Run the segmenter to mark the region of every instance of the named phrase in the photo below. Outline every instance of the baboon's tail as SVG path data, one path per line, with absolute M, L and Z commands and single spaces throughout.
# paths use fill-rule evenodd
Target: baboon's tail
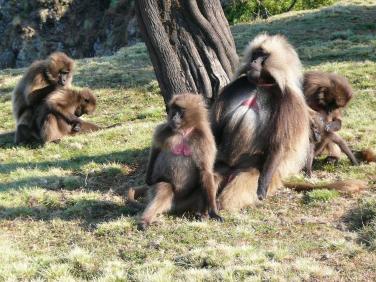
M 358 180 L 345 180 L 343 181 L 338 181 L 326 184 L 315 184 L 304 182 L 306 183 L 300 183 L 288 182 L 284 181 L 283 183 L 285 187 L 290 188 L 296 191 L 309 191 L 317 189 L 325 189 L 334 190 L 338 191 L 342 193 L 348 193 L 348 194 L 360 192 L 362 190 L 366 188 L 368 183 L 366 181 Z

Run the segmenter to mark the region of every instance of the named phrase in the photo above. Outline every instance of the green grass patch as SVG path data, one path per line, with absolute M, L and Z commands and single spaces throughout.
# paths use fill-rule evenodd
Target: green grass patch
M 349 219 L 350 227 L 358 231 L 359 235 L 359 241 L 363 243 L 367 246 L 372 250 L 376 250 L 376 198 L 372 197 L 374 198 L 368 199 L 363 199 L 359 201 L 357 207 L 349 215 Z
M 106 126 L 120 122 L 119 126 L 89 134 L 65 138 L 59 143 L 35 148 L 14 146 L 12 132 L 14 123 L 11 112 L 11 92 L 25 69 L 0 69 L 0 281 L 243 281 L 302 281 L 376 280 L 374 234 L 376 183 L 376 163 L 352 166 L 343 154 L 338 165 L 325 165 L 322 158 L 315 161 L 313 177 L 309 180 L 302 172 L 295 179 L 316 183 L 329 182 L 340 179 L 368 179 L 369 186 L 366 192 L 350 197 L 318 190 L 307 194 L 312 205 L 301 204 L 306 195 L 282 188 L 260 206 L 235 213 L 221 212 L 225 220 L 224 224 L 208 220 L 198 221 L 189 216 L 164 215 L 158 218 L 158 222 L 145 232 L 138 231 L 136 227 L 137 214 L 141 211 L 125 204 L 124 197 L 128 187 L 143 183 L 153 128 L 165 119 L 165 108 L 146 48 L 142 43 L 122 49 L 112 56 L 77 60 L 77 71 L 73 81 L 76 86 L 92 88 L 98 98 L 97 111 L 84 119 Z M 298 51 L 306 70 L 334 71 L 345 75 L 353 85 L 355 96 L 344 113 L 343 126 L 339 134 L 348 142 L 351 149 L 376 148 L 376 62 L 375 51 L 376 1 L 342 1 L 331 7 L 285 14 L 231 27 L 239 52 L 259 32 L 280 33 L 286 34 Z M 347 226 L 344 219 L 352 216 L 353 220 Z
M 339 194 L 338 192 L 334 190 L 322 189 L 317 189 L 319 190 L 315 190 L 307 192 L 304 197 L 304 202 L 308 204 L 312 203 L 321 202 L 327 202 L 331 201 L 339 196 Z

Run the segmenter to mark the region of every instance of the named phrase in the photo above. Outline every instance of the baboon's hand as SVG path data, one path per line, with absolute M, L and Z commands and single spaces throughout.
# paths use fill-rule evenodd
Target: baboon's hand
M 75 132 L 79 132 L 81 129 L 81 123 L 77 123 L 73 125 L 72 126 L 72 131 Z
M 325 131 L 328 132 L 332 132 L 339 131 L 341 128 L 341 122 L 337 120 L 331 122 L 329 122 L 325 124 Z
M 137 228 L 137 229 L 141 231 L 145 231 L 150 225 L 148 222 L 144 221 L 140 221 L 139 223 L 138 221 Z
M 225 221 L 224 220 L 221 216 L 216 213 L 218 212 L 212 211 L 209 212 L 209 217 L 214 220 L 221 222 Z
M 263 186 L 265 185 L 259 185 L 257 192 L 258 199 L 260 200 L 264 200 L 266 197 L 267 191 L 266 187 Z
M 337 163 L 339 160 L 337 157 L 333 156 L 328 156 L 328 158 L 327 156 L 325 160 L 324 160 L 326 163 L 333 164 Z

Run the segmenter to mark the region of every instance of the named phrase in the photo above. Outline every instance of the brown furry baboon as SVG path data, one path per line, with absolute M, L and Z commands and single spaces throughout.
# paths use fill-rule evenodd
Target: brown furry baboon
M 326 120 L 327 115 L 311 110 L 310 112 L 311 120 L 311 124 L 310 153 L 307 159 L 306 167 L 308 176 L 311 176 L 312 172 L 312 164 L 314 157 L 320 155 L 323 150 L 324 150 L 330 141 L 338 145 L 341 150 L 345 153 L 354 165 L 358 165 L 358 162 L 354 155 L 349 148 L 345 140 L 341 137 L 335 132 L 338 129 L 331 127 L 331 122 Z
M 304 94 L 306 98 L 307 104 L 314 110 L 319 112 L 324 111 L 328 113 L 336 109 L 342 108 L 346 107 L 346 106 L 353 96 L 353 92 L 351 86 L 346 78 L 340 75 L 333 73 L 328 73 L 317 71 L 311 71 L 304 74 L 303 88 Z
M 13 115 L 16 121 L 16 129 L 15 140 L 16 144 L 32 142 L 36 138 L 36 133 L 32 131 L 32 125 L 33 115 L 32 108 L 36 105 L 40 104 L 47 95 L 59 87 L 70 87 L 73 77 L 74 61 L 65 54 L 61 52 L 54 52 L 47 59 L 34 62 L 26 71 L 14 90 L 12 96 Z
M 303 90 L 307 103 L 311 108 L 324 116 L 328 121 L 326 125 L 327 131 L 340 131 L 342 124 L 342 117 L 341 110 L 346 107 L 353 96 L 353 91 L 347 79 L 340 75 L 333 73 L 329 73 L 317 71 L 311 71 L 304 74 Z M 327 159 L 328 162 L 335 162 L 339 160 L 341 151 L 338 148 L 333 142 L 328 142 L 326 148 L 329 153 Z
M 39 138 L 43 143 L 47 142 L 56 141 L 67 135 L 71 135 L 79 133 L 95 131 L 101 129 L 96 125 L 82 120 L 78 118 L 84 114 L 91 114 L 96 109 L 96 99 L 90 90 L 86 89 L 82 90 L 65 89 L 61 88 L 50 93 L 42 104 L 34 107 L 34 116 L 33 124 Z
M 376 154 L 375 150 L 371 149 L 372 148 L 369 148 L 356 152 L 357 158 L 367 163 L 372 162 L 376 162 Z
M 222 91 L 214 104 L 212 112 L 212 126 L 218 147 L 217 167 L 226 173 L 220 173 L 224 179 L 223 190 L 219 197 L 220 207 L 227 209 L 235 209 L 257 202 L 256 192 L 259 199 L 263 199 L 276 188 L 282 185 L 281 178 L 298 171 L 304 166 L 309 148 L 309 114 L 300 85 L 302 76 L 300 60 L 295 50 L 282 35 L 270 36 L 266 34 L 261 34 L 256 37 L 245 50 L 244 60 L 233 81 L 226 87 Z M 248 166 L 241 167 L 248 162 Z
M 140 219 L 139 227 L 143 229 L 150 225 L 155 219 L 158 214 L 172 210 L 182 211 L 193 208 L 197 212 L 204 214 L 208 213 L 211 218 L 222 220 L 217 211 L 216 199 L 217 187 L 214 178 L 213 169 L 216 153 L 216 148 L 214 138 L 211 132 L 204 101 L 200 95 L 190 94 L 181 94 L 173 97 L 169 104 L 168 121 L 158 126 L 155 131 L 146 174 L 146 183 L 150 186 L 148 190 L 149 202 Z M 128 194 L 132 200 L 135 190 L 131 188 Z M 145 190 L 145 186 L 138 189 Z
M 294 49 L 283 36 L 262 34 L 257 36 L 246 49 L 243 62 L 233 81 L 222 90 L 212 109 L 212 126 L 218 149 L 216 168 L 221 182 L 219 189 L 220 193 L 218 199 L 220 209 L 235 210 L 257 203 L 258 199 L 263 199 L 283 185 L 282 179 L 293 173 L 297 173 L 305 166 L 310 147 L 310 123 L 309 108 L 300 87 L 300 82 L 302 77 L 301 64 L 297 54 Z M 357 181 L 331 183 L 331 187 L 338 190 L 342 189 L 354 190 L 352 184 L 360 189 L 366 185 L 362 182 L 360 185 Z M 286 186 L 296 189 L 303 188 L 309 184 L 293 184 L 287 183 Z M 322 187 L 318 185 L 311 185 L 309 189 L 316 189 Z M 342 186 L 346 182 L 349 186 Z

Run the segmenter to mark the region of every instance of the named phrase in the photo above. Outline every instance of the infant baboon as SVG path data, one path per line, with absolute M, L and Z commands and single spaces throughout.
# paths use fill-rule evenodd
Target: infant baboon
M 82 90 L 63 89 L 59 89 L 47 95 L 48 96 L 42 104 L 35 107 L 34 126 L 42 143 L 56 141 L 67 135 L 71 135 L 79 133 L 95 131 L 101 129 L 96 125 L 82 120 L 78 118 L 84 114 L 90 114 L 96 109 L 96 99 L 90 90 L 86 89 Z
M 310 113 L 311 117 L 311 124 L 310 153 L 307 159 L 306 170 L 307 168 L 307 173 L 310 177 L 312 173 L 312 164 L 314 157 L 320 155 L 324 149 L 325 149 L 329 142 L 332 142 L 338 145 L 341 150 L 345 153 L 354 165 L 358 165 L 358 162 L 353 154 L 349 148 L 345 140 L 336 133 L 337 129 L 331 125 L 331 121 L 326 120 L 327 116 L 319 113 L 312 110 Z
M 342 115 L 341 110 L 346 107 L 353 96 L 353 91 L 347 79 L 340 75 L 333 73 L 329 73 L 317 71 L 312 71 L 304 73 L 303 89 L 306 100 L 311 109 L 320 113 L 328 120 L 326 127 L 333 131 L 340 131 L 342 124 Z M 338 148 L 334 142 L 327 142 L 326 147 L 328 153 L 327 162 L 335 162 L 339 160 L 341 151 Z

